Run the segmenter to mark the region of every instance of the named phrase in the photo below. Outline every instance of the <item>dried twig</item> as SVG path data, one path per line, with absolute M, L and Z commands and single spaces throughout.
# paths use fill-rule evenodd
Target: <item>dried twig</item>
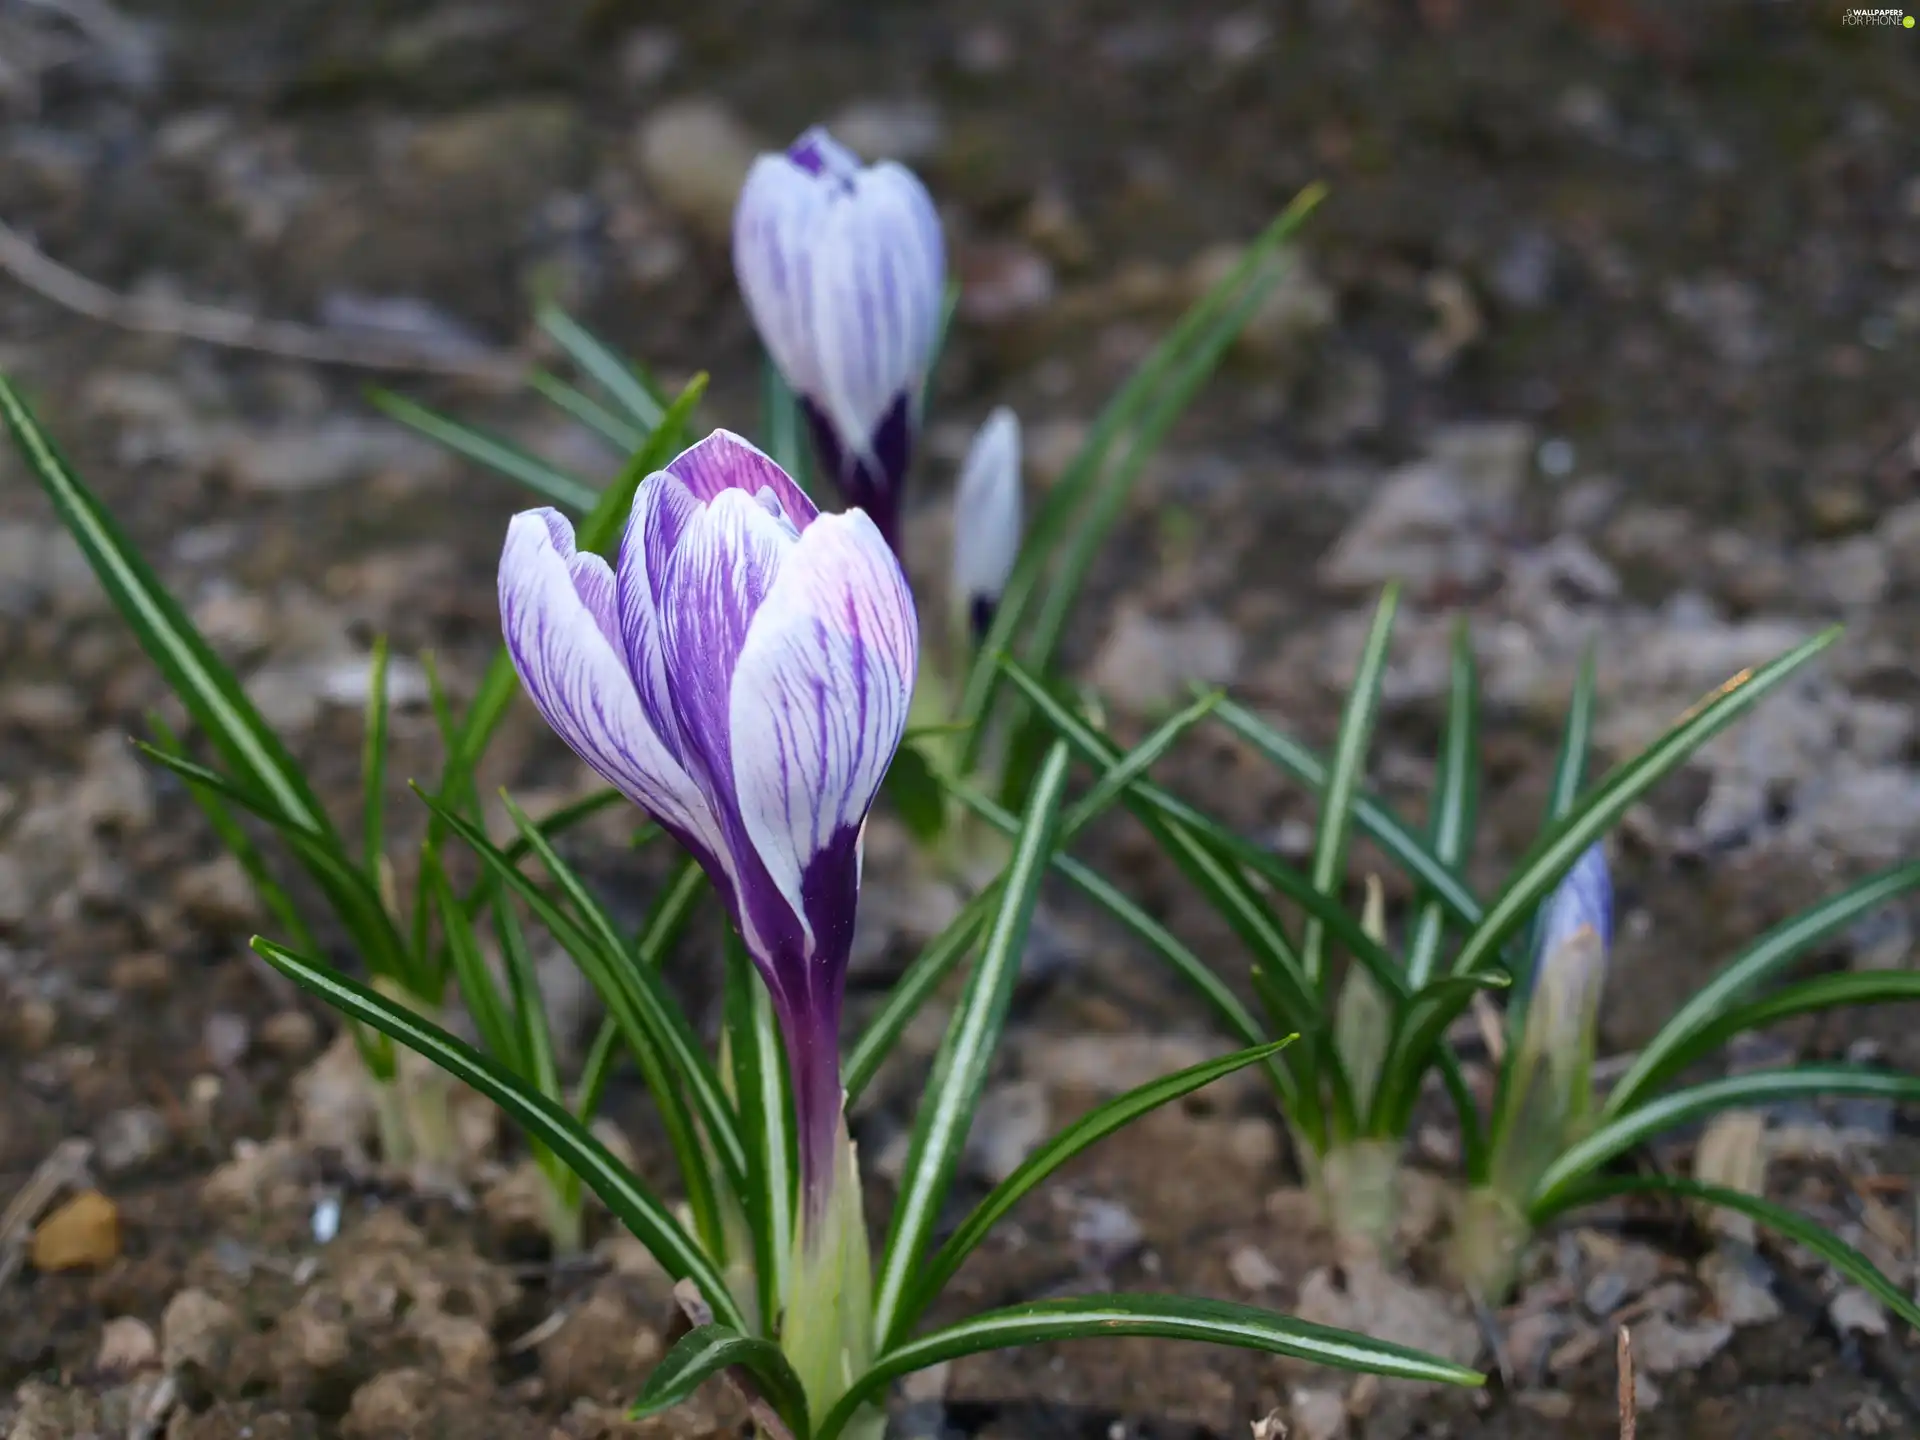
M 85 1181 L 93 1147 L 89 1140 L 74 1138 L 62 1142 L 51 1152 L 0 1215 L 0 1286 L 10 1280 L 24 1253 L 33 1227 L 45 1210 L 61 1192 Z
M 770 1404 L 761 1396 L 749 1373 L 742 1366 L 733 1366 L 722 1372 L 722 1379 L 747 1405 L 760 1433 L 772 1440 L 795 1440 L 792 1432 Z M 683 1279 L 674 1286 L 674 1297 L 686 1321 L 694 1328 L 713 1323 L 713 1312 L 694 1281 Z
M 1619 1431 L 1620 1440 L 1636 1440 L 1637 1428 L 1637 1395 L 1630 1332 L 1627 1326 L 1621 1325 L 1617 1332 L 1617 1352 Z
M 460 353 L 380 332 L 338 333 L 160 297 L 127 296 L 111 290 L 51 259 L 19 232 L 0 221 L 0 268 L 41 296 L 73 312 L 121 328 L 317 363 L 383 370 L 406 370 L 448 374 L 502 386 L 516 384 L 522 373 L 522 362 L 513 355 L 494 351 Z

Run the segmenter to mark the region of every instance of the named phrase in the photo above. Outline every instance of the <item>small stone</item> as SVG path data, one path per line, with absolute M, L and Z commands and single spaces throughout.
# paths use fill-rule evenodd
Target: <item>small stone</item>
M 1344 1397 L 1339 1389 L 1302 1387 L 1294 1389 L 1289 1397 L 1290 1430 L 1281 1432 L 1289 1440 L 1345 1440 L 1351 1432 L 1350 1421 Z
M 1050 1133 L 1052 1124 L 1051 1110 L 1045 1085 L 1031 1079 L 1003 1083 L 986 1090 L 977 1109 L 965 1148 L 965 1162 L 975 1175 L 995 1185 L 1008 1178 Z
M 223 854 L 213 860 L 190 868 L 179 875 L 174 884 L 174 897 L 190 918 L 209 928 L 229 933 L 249 930 L 260 918 L 258 898 L 251 881 L 237 859 L 230 854 Z
M 1082 1253 L 1085 1263 L 1096 1272 L 1105 1272 L 1137 1252 L 1144 1243 L 1144 1232 L 1138 1220 L 1127 1207 L 1118 1201 L 1093 1197 L 1068 1202 L 1075 1212 L 1070 1228 L 1071 1238 Z
M 353 1393 L 347 1414 L 341 1424 L 341 1434 L 352 1440 L 389 1440 L 398 1436 L 410 1436 L 420 1432 L 420 1423 L 431 1402 L 437 1387 L 436 1379 L 425 1369 L 409 1367 L 385 1371 L 363 1384 Z
M 730 235 L 733 210 L 750 167 L 762 147 L 734 114 L 716 99 L 695 97 L 660 106 L 642 121 L 634 144 L 642 176 L 664 204 L 716 240 L 725 241 Z
M 280 1320 L 277 1329 L 278 1338 L 296 1362 L 311 1372 L 329 1372 L 345 1365 L 351 1356 L 350 1333 L 337 1299 L 315 1289 L 310 1292 Z
M 244 1016 L 228 1011 L 216 1011 L 208 1015 L 202 1027 L 202 1047 L 208 1066 L 221 1071 L 230 1069 L 243 1059 L 253 1044 L 252 1028 Z
M 1837 1331 L 1843 1335 L 1855 1333 L 1872 1336 L 1886 1336 L 1890 1327 L 1884 1303 L 1869 1292 L 1857 1286 L 1848 1286 L 1839 1291 L 1828 1303 L 1828 1316 Z
M 93 1437 L 106 1435 L 99 1400 L 85 1390 L 55 1386 L 36 1380 L 28 1380 L 15 1391 L 7 1440 L 73 1440 L 77 1437 Z
M 94 736 L 87 749 L 83 775 L 75 795 L 75 806 L 88 825 L 130 834 L 148 828 L 154 820 L 154 803 L 149 776 L 126 737 L 116 732 L 107 732 Z
M 118 1210 L 110 1199 L 96 1191 L 88 1190 L 78 1194 L 43 1219 L 33 1233 L 30 1255 L 34 1267 L 44 1273 L 103 1266 L 119 1256 L 121 1239 Z
M 488 1378 L 495 1358 L 495 1346 L 487 1326 L 471 1316 L 456 1316 L 432 1309 L 415 1309 L 408 1317 L 408 1331 L 438 1358 L 442 1375 L 470 1385 L 480 1384 Z M 655 1356 L 659 1353 L 656 1341 Z
M 1725 1347 L 1732 1337 L 1734 1326 L 1725 1319 L 1706 1320 L 1684 1325 L 1656 1312 L 1632 1326 L 1633 1347 L 1639 1368 L 1655 1376 L 1698 1369 Z
M 166 954 L 155 951 L 145 951 L 122 957 L 114 962 L 109 972 L 109 986 L 120 994 L 139 996 L 152 996 L 166 993 L 172 986 L 174 978 L 173 964 Z
M 1764 1261 L 1750 1251 L 1723 1245 L 1705 1258 L 1699 1268 L 1700 1277 L 1713 1298 L 1714 1308 L 1720 1318 L 1739 1328 L 1766 1324 L 1783 1314 L 1781 1303 L 1773 1294 L 1771 1273 Z
M 95 1363 L 97 1368 L 110 1374 L 129 1375 L 158 1363 L 160 1356 L 159 1343 L 151 1327 L 137 1317 L 121 1316 L 105 1322 Z
M 956 254 L 955 265 L 962 287 L 958 314 L 969 323 L 984 326 L 1005 324 L 1046 308 L 1053 300 L 1056 286 L 1052 266 L 1038 251 L 1012 241 L 989 241 L 969 246 Z
M 1243 1245 L 1236 1248 L 1227 1260 L 1229 1274 L 1236 1284 L 1250 1294 L 1255 1295 L 1278 1287 L 1284 1278 L 1282 1273 L 1262 1251 L 1251 1245 Z
M 32 915 L 34 908 L 33 894 L 24 867 L 12 855 L 0 853 L 0 932 L 13 930 L 24 924 Z
M 945 137 L 945 127 L 939 109 L 926 99 L 860 100 L 840 111 L 826 126 L 836 139 L 867 161 L 894 160 L 908 165 L 923 161 L 939 152 Z
M 284 1059 L 296 1061 L 309 1058 L 318 1046 L 320 1037 L 318 1022 L 305 1010 L 288 1009 L 274 1013 L 263 1022 L 257 1035 L 261 1048 Z
M 1238 676 L 1244 643 L 1237 630 L 1219 617 L 1199 616 L 1178 622 L 1156 619 L 1131 603 L 1122 604 L 1111 631 L 1094 659 L 1091 677 L 1095 686 L 1116 705 L 1136 715 L 1152 715 L 1183 699 L 1188 684 L 1229 685 Z
M 217 1375 L 226 1367 L 234 1340 L 240 1335 L 240 1319 L 231 1306 L 204 1290 L 190 1287 L 175 1294 L 166 1307 L 161 1319 L 161 1350 L 163 1363 L 170 1371 L 193 1367 L 208 1375 Z
M 145 1165 L 164 1151 L 170 1139 L 170 1128 L 164 1116 L 150 1107 L 132 1107 L 111 1113 L 95 1130 L 95 1158 L 103 1173 L 110 1176 L 123 1174 Z
M 1277 1163 L 1280 1153 L 1280 1143 L 1273 1124 L 1255 1115 L 1230 1120 L 1226 1129 L 1225 1149 L 1232 1157 L 1251 1171 L 1265 1171 Z
M 564 1401 L 582 1397 L 612 1400 L 630 1393 L 635 1377 L 645 1372 L 664 1350 L 660 1334 L 647 1321 L 645 1299 L 633 1285 L 616 1277 L 599 1283 L 556 1331 L 538 1346 L 541 1373 L 554 1395 Z

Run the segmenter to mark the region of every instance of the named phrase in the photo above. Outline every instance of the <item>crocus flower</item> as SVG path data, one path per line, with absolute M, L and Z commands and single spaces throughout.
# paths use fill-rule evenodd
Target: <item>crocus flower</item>
M 1018 419 L 1012 410 L 1002 405 L 994 410 L 976 434 L 959 475 L 954 504 L 951 597 L 956 618 L 965 624 L 976 641 L 984 638 L 1017 559 L 1021 537 L 1021 434 Z
M 837 1043 L 844 977 L 852 940 L 864 819 L 903 733 L 915 675 L 917 622 L 903 573 L 872 521 L 861 511 L 823 517 L 779 465 L 737 435 L 718 430 L 640 484 L 615 565 L 576 550 L 572 526 L 552 508 L 523 512 L 510 523 L 498 580 L 503 627 L 515 668 L 545 719 L 590 767 L 646 810 L 697 858 L 725 900 L 771 993 L 788 1046 L 809 1209 L 825 1205 L 842 1102 Z
M 897 553 L 901 490 L 908 466 L 943 303 L 945 253 L 938 215 L 924 186 L 910 171 L 892 161 L 865 167 L 821 127 L 808 130 L 783 154 L 762 154 L 750 170 L 734 214 L 733 249 L 736 276 L 764 345 L 799 401 L 822 465 L 835 479 L 849 503 L 867 510 Z

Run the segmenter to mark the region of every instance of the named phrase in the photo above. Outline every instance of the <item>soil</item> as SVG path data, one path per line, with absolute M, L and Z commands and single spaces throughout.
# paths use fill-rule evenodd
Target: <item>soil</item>
M 1834 7 L 1342 3 L 706 4 L 695 13 L 603 0 L 234 6 L 167 0 L 126 7 L 134 32 L 86 35 L 28 0 L 0 0 L 0 219 L 102 285 L 318 324 L 368 296 L 409 299 L 415 335 L 531 347 L 534 302 L 555 296 L 670 382 L 710 368 L 709 422 L 752 430 L 758 369 L 700 180 L 729 147 L 659 159 L 662 117 L 697 98 L 771 145 L 824 117 L 913 161 L 942 200 L 968 296 L 934 392 L 911 536 L 937 575 L 948 480 L 973 424 L 1001 400 L 1022 411 L 1035 485 L 1213 263 L 1315 178 L 1332 191 L 1303 237 L 1301 274 L 1177 430 L 1099 566 L 1068 645 L 1069 666 L 1115 694 L 1115 727 L 1134 731 L 1188 679 L 1218 680 L 1315 744 L 1331 735 L 1366 591 L 1323 567 L 1400 467 L 1497 427 L 1520 445 L 1500 517 L 1423 547 L 1374 766 L 1383 791 L 1419 816 L 1442 708 L 1423 676 L 1453 614 L 1548 657 L 1524 683 L 1491 684 L 1477 882 L 1493 884 L 1536 826 L 1577 647 L 1543 641 L 1566 612 L 1602 643 L 1605 758 L 1741 664 L 1765 626 L 1849 622 L 1843 653 L 1795 716 L 1841 715 L 1830 742 L 1765 730 L 1748 750 L 1688 769 L 1629 819 L 1616 852 L 1621 921 L 1603 1033 L 1610 1051 L 1634 1049 L 1741 939 L 1877 864 L 1919 853 L 1920 523 L 1908 523 L 1920 461 L 1920 99 L 1907 32 L 1841 26 Z M 123 748 L 165 694 L 10 453 L 0 469 L 0 1194 L 11 1195 L 64 1139 L 88 1136 L 120 1233 L 106 1264 L 0 1283 L 0 1417 L 13 1437 L 160 1433 L 179 1440 L 739 1434 L 742 1415 L 723 1392 L 645 1426 L 619 1419 L 672 1325 L 670 1287 L 598 1214 L 591 1260 L 552 1263 L 506 1203 L 514 1141 L 494 1138 L 470 1188 L 435 1194 L 315 1139 L 310 1073 L 336 1026 L 245 952 L 263 921 L 186 795 Z M 0 278 L 0 367 L 23 382 L 75 462 L 278 720 L 343 823 L 357 824 L 358 720 L 351 683 L 376 632 L 468 693 L 497 638 L 492 567 L 516 490 L 378 428 L 356 372 L 102 326 Z M 1644 1263 L 1682 1294 L 1644 1327 L 1702 1325 L 1707 1235 L 1649 1214 L 1605 1212 L 1543 1238 L 1532 1284 L 1497 1322 L 1510 1340 L 1546 1312 L 1554 1355 L 1476 1397 L 1361 1388 L 1313 1428 L 1318 1377 L 1239 1353 L 1131 1342 L 1057 1346 L 963 1361 L 900 1401 L 900 1433 L 1226 1437 L 1283 1408 L 1301 1435 L 1501 1437 L 1616 1434 L 1611 1323 L 1650 1283 L 1593 1310 L 1591 1285 Z M 1033 1199 L 955 1282 L 942 1314 L 1084 1287 L 1167 1288 L 1392 1317 L 1437 1304 L 1442 1335 L 1486 1361 L 1474 1320 L 1442 1295 L 1353 1270 L 1317 1225 L 1268 1096 L 1229 1083 L 1109 1140 Z M 1807 1440 L 1920 1429 L 1920 1356 L 1911 1336 L 1848 1323 L 1817 1270 L 1760 1247 L 1779 1313 L 1652 1377 L 1641 1440 Z M 1068 1119 L 1126 1062 L 1167 1069 L 1220 1047 L 1191 1001 L 1065 893 L 1048 899 L 1047 958 L 1020 996 L 998 1083 Z M 1777 1116 L 1773 1194 L 1882 1235 L 1888 1266 L 1914 1263 L 1913 1117 L 1842 1107 Z M 1169 761 L 1163 780 L 1283 852 L 1314 812 L 1300 790 L 1211 732 Z M 523 394 L 404 372 L 380 380 L 598 475 L 616 462 Z M 899 832 L 876 821 L 855 1024 L 926 922 Z M 1228 973 L 1237 947 L 1139 836 L 1120 820 L 1100 826 L 1087 854 Z M 1910 1011 L 1783 1030 L 1774 1045 L 1920 1067 Z M 528 711 L 514 713 L 489 764 L 523 798 L 578 786 L 577 768 Z M 419 827 L 399 779 L 433 772 L 433 723 L 415 695 L 394 720 L 393 854 Z M 1822 953 L 1818 964 L 1913 963 L 1910 908 Z M 613 826 L 581 850 L 616 904 L 650 893 L 658 867 L 618 854 Z M 864 1154 L 884 1158 L 914 1087 L 884 1076 L 856 1121 Z M 696 1013 L 712 1018 L 711 937 L 694 936 L 674 971 Z M 663 1160 L 632 1079 L 611 1106 L 646 1171 Z M 1570 539 L 1612 579 L 1566 569 L 1529 591 L 1526 566 Z M 1700 672 L 1652 653 L 1699 636 L 1746 637 Z M 1752 790 L 1754 818 L 1716 830 L 1704 818 Z M 1417 1149 L 1446 1149 L 1437 1107 Z

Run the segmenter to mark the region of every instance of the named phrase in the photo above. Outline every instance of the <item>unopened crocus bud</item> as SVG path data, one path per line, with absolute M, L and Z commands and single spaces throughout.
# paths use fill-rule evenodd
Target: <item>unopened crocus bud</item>
M 976 643 L 985 637 L 1019 554 L 1022 522 L 1021 471 L 1021 435 L 1018 417 L 1003 405 L 992 412 L 976 434 L 959 475 L 954 504 L 951 597 L 956 623 L 965 627 Z
M 1495 1182 L 1518 1203 L 1537 1177 L 1585 1127 L 1591 1106 L 1591 1076 L 1599 1011 L 1612 937 L 1612 886 L 1603 848 L 1598 842 L 1582 855 L 1549 899 L 1529 990 L 1519 1047 L 1513 1059 L 1503 1112 L 1495 1138 Z
M 912 172 L 892 161 L 868 166 L 817 126 L 782 153 L 761 155 L 750 170 L 734 214 L 733 253 L 737 279 L 763 343 L 799 402 L 820 460 L 850 504 L 866 510 L 898 555 L 901 490 L 911 457 L 923 392 L 944 302 L 945 252 L 938 214 L 926 189 Z

